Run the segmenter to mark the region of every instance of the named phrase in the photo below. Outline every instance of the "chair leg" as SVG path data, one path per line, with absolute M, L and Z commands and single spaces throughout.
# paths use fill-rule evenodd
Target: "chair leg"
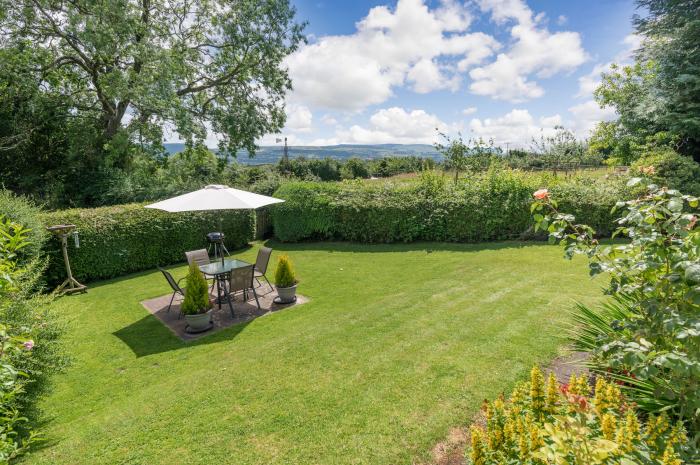
M 264 273 L 263 276 L 268 284 L 268 285 L 270 288 L 271 292 L 274 292 L 274 289 L 269 280 Z
M 232 303 L 231 301 L 231 297 L 230 293 L 227 293 L 226 296 L 227 300 L 231 315 L 232 318 L 235 318 L 235 316 Z
M 166 313 L 169 313 L 170 310 L 176 294 L 176 292 L 173 292 L 170 302 L 167 309 Z
M 259 310 L 261 309 L 258 297 L 255 288 L 251 288 L 253 292 L 256 302 L 257 306 Z

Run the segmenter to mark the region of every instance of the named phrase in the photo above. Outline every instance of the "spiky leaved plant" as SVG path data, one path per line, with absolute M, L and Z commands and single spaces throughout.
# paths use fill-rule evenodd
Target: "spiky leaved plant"
M 279 257 L 277 267 L 275 273 L 275 285 L 279 288 L 288 288 L 294 286 L 298 281 L 295 274 L 292 263 L 287 255 L 283 255 Z
M 211 303 L 209 299 L 208 285 L 202 273 L 194 262 L 189 266 L 189 272 L 186 278 L 185 297 L 181 306 L 182 313 L 186 315 L 193 315 L 206 312 L 211 307 Z

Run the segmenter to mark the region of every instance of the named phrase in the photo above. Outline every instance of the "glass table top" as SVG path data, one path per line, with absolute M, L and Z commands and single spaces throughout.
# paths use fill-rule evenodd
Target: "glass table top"
M 253 265 L 252 264 L 242 260 L 234 259 L 224 259 L 223 264 L 221 260 L 214 261 L 208 264 L 199 266 L 199 268 L 204 274 L 209 275 L 215 275 L 228 273 L 234 269 Z

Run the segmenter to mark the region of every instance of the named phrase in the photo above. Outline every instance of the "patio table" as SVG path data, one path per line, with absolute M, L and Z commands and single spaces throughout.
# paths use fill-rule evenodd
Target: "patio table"
M 226 259 L 222 261 L 218 260 L 208 264 L 199 266 L 199 268 L 206 276 L 213 276 L 216 282 L 217 292 L 217 302 L 221 308 L 222 300 L 221 289 L 223 284 L 225 290 L 225 281 L 232 270 L 243 267 L 250 266 L 252 264 L 242 260 L 234 259 Z

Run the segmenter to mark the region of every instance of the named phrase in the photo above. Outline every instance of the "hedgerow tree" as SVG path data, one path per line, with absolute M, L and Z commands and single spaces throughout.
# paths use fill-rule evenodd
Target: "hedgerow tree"
M 292 85 L 283 61 L 303 40 L 303 25 L 294 21 L 295 10 L 287 0 L 0 0 L 0 87 L 11 124 L 0 129 L 0 149 L 11 150 L 30 145 L 34 138 L 49 131 L 56 142 L 65 143 L 66 138 L 42 117 L 48 116 L 66 130 L 77 127 L 86 144 L 71 161 L 99 165 L 106 159 L 116 168 L 127 168 L 133 153 L 130 144 L 138 141 L 140 146 L 160 146 L 164 127 L 171 128 L 188 141 L 203 140 L 210 129 L 221 135 L 220 149 L 228 153 L 244 147 L 254 154 L 256 137 L 279 130 L 285 122 L 284 97 Z M 19 150 L 14 155 L 33 157 L 31 152 Z M 45 108 L 44 114 L 37 114 L 35 108 Z
M 680 153 L 693 156 L 700 161 L 700 50 L 700 0 L 636 0 L 637 5 L 644 14 L 635 16 L 634 23 L 637 33 L 642 39 L 640 47 L 635 54 L 635 64 L 623 67 L 616 66 L 609 72 L 604 74 L 602 84 L 596 91 L 596 99 L 601 106 L 614 108 L 618 115 L 618 120 L 601 124 L 594 135 L 592 146 L 601 148 L 606 154 L 620 159 L 621 163 L 628 163 L 644 152 L 644 146 L 659 132 L 667 132 L 675 142 L 675 146 Z

